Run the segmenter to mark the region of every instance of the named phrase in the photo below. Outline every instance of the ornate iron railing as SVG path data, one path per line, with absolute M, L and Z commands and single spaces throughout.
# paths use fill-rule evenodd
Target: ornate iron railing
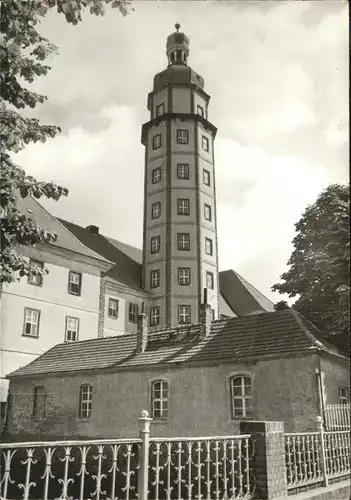
M 205 499 L 217 500 L 225 498 L 236 499 L 251 499 L 254 491 L 254 475 L 251 466 L 251 461 L 254 451 L 254 444 L 250 435 L 235 436 L 187 438 L 159 438 L 150 440 L 149 498 L 158 500 Z
M 330 432 L 325 432 L 324 435 L 325 460 L 327 477 L 332 479 L 337 477 L 346 476 L 350 474 L 350 432 L 348 431 L 332 431 Z
M 139 460 L 139 453 L 142 439 L 118 439 L 115 440 L 71 441 L 13 443 L 9 444 L 3 443 L 0 450 L 0 494 L 1 500 L 29 499 L 76 499 L 85 500 L 92 498 L 97 500 L 118 498 L 128 500 L 136 497 L 137 479 L 137 471 L 140 465 Z
M 345 430 L 350 429 L 350 405 L 334 404 L 335 405 L 330 404 L 325 406 L 324 413 L 324 419 L 325 429 L 328 431 Z

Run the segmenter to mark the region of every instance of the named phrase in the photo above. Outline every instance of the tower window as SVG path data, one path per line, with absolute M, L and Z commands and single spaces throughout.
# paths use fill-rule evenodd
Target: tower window
M 211 239 L 206 237 L 205 240 L 205 253 L 212 256 L 213 254 L 213 243 Z
M 138 310 L 138 304 L 130 303 L 129 304 L 129 322 L 135 323 L 137 322 Z
M 197 105 L 197 114 L 201 116 L 202 117 L 204 117 L 204 109 L 201 105 Z
M 210 186 L 210 172 L 208 170 L 204 169 L 203 170 L 203 181 L 205 185 Z
M 68 293 L 73 295 L 80 296 L 81 294 L 81 287 L 82 277 L 81 273 L 78 273 L 70 271 L 69 273 L 68 292 Z
M 159 149 L 161 146 L 161 134 L 155 134 L 157 135 L 153 136 L 152 143 L 153 150 Z
M 207 152 L 209 151 L 209 141 L 207 137 L 203 136 L 202 137 L 202 149 Z
M 108 305 L 108 317 L 112 319 L 117 319 L 118 317 L 118 310 L 119 302 L 117 299 L 109 298 Z
M 37 286 L 42 286 L 43 282 L 43 276 L 36 271 L 32 271 L 28 276 L 28 284 L 34 285 Z M 40 261 L 34 259 L 30 259 L 30 265 L 35 267 L 38 269 L 42 270 L 44 266 L 44 263 Z
M 212 272 L 208 272 L 207 270 L 206 275 L 206 285 L 208 289 L 214 289 L 214 276 Z
M 212 207 L 210 205 L 206 204 L 204 204 L 204 216 L 207 221 L 212 221 Z
M 178 129 L 177 132 L 177 143 L 180 144 L 188 144 L 189 142 L 189 137 L 188 130 Z
M 156 219 L 160 217 L 161 215 L 161 203 L 159 202 L 157 202 L 152 204 L 151 217 L 152 219 Z
M 66 342 L 73 342 L 78 341 L 79 324 L 79 320 L 78 318 L 70 317 L 66 317 L 65 339 Z
M 152 270 L 150 274 L 150 284 L 151 288 L 158 288 L 160 285 L 160 270 L 158 269 L 154 270 Z
M 92 392 L 93 388 L 92 385 L 88 384 L 84 384 L 80 386 L 79 414 L 79 418 L 86 419 L 91 418 L 92 414 Z
M 186 324 L 191 322 L 191 309 L 190 305 L 185 305 L 183 304 L 178 306 L 178 322 L 181 324 Z
M 189 215 L 190 213 L 190 200 L 188 199 L 180 199 L 180 197 L 177 201 L 177 211 L 178 215 Z
M 182 286 L 186 286 L 190 285 L 190 268 L 188 267 L 179 267 L 178 270 L 178 284 Z
M 162 104 L 157 105 L 156 110 L 156 116 L 158 117 L 164 114 L 165 112 L 165 107 L 164 103 L 160 103 Z
M 178 233 L 177 237 L 178 241 L 178 250 L 183 251 L 189 251 L 190 249 L 190 234 L 188 233 Z
M 180 179 L 189 179 L 189 164 L 188 164 L 181 163 L 177 164 L 177 178 Z
M 26 308 L 25 307 L 24 314 L 24 324 L 23 335 L 33 337 L 39 337 L 39 329 L 40 311 L 36 309 Z
M 161 168 L 159 167 L 152 170 L 152 184 L 156 184 L 160 182 L 161 180 Z
M 160 324 L 160 307 L 156 306 L 157 307 L 152 307 L 150 310 L 150 326 L 156 326 Z
M 160 250 L 160 236 L 153 236 L 155 237 L 151 237 L 151 254 L 155 254 L 159 252 Z

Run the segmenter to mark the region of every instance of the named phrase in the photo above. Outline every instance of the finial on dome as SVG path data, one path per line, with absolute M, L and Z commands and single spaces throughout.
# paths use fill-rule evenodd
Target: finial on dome
M 177 31 L 178 33 L 181 26 L 178 22 L 177 24 L 176 22 L 175 27 Z

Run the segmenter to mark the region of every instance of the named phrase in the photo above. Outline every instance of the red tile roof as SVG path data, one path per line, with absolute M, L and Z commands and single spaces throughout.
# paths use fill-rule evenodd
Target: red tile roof
M 181 364 L 200 364 L 207 365 L 224 362 L 248 362 L 261 359 L 294 357 L 313 353 L 319 350 L 341 355 L 337 349 L 318 339 L 306 326 L 304 319 L 292 309 L 237 318 L 213 321 L 210 335 L 204 339 L 199 337 L 200 325 L 194 325 L 150 333 L 146 350 L 141 354 L 136 354 L 136 333 L 57 345 L 29 364 L 11 373 L 8 377 L 27 376 L 97 370 L 131 370 L 155 366 Z

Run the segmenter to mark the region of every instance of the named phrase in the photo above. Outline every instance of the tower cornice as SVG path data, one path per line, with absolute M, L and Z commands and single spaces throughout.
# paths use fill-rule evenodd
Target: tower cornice
M 212 97 L 208 94 L 200 87 L 195 83 L 183 82 L 176 82 L 172 83 L 168 83 L 164 88 L 187 88 L 192 90 L 196 90 L 196 92 L 200 94 L 205 100 L 208 104 L 211 98 Z M 149 92 L 148 97 L 147 107 L 149 111 L 151 111 L 151 107 L 152 97 L 159 92 L 160 89 L 155 90 L 155 88 L 153 91 Z

